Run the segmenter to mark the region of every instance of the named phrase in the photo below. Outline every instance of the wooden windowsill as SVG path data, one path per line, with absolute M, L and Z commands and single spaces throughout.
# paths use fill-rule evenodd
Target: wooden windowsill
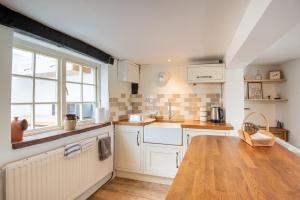
M 111 121 L 106 123 L 100 123 L 96 124 L 96 123 L 84 125 L 81 125 L 77 126 L 76 130 L 68 131 L 62 130 L 58 130 L 46 132 L 34 135 L 26 136 L 25 136 L 22 141 L 12 143 L 12 148 L 14 149 L 18 149 L 38 144 L 40 144 L 52 141 L 66 137 L 83 133 L 89 131 L 105 127 L 111 125 Z

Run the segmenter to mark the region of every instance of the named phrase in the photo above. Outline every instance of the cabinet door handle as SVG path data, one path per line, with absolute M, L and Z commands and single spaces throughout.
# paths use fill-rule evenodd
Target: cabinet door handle
M 179 155 L 179 154 L 180 153 L 176 152 L 176 168 L 179 168 L 179 162 L 178 164 L 179 158 L 178 159 Z
M 203 78 L 212 78 L 212 76 L 197 76 L 196 78 L 198 79 Z
M 140 145 L 139 138 L 140 131 L 138 131 L 137 134 L 137 146 L 139 146 Z
M 187 142 L 186 140 L 187 144 L 187 148 L 189 145 L 189 138 L 190 136 L 191 135 L 187 134 Z

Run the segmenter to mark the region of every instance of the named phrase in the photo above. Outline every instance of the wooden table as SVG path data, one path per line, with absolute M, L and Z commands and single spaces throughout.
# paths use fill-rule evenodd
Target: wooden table
M 290 152 L 278 144 L 276 144 L 272 147 L 251 147 L 238 138 L 232 137 L 208 136 L 197 136 L 193 138 L 188 150 L 183 160 L 166 199 L 170 200 L 185 199 L 253 199 L 270 199 L 274 200 L 278 199 L 300 199 L 300 158 L 296 155 Z

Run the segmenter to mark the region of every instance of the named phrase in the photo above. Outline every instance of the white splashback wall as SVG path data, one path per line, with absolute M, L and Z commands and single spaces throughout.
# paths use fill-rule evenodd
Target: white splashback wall
M 141 93 L 145 96 L 153 95 L 158 94 L 177 94 L 198 93 L 220 93 L 221 88 L 221 84 L 199 84 L 195 86 L 186 82 L 187 76 L 187 71 L 186 65 L 169 65 L 147 65 L 141 66 L 140 80 L 140 84 L 139 93 Z M 161 86 L 157 81 L 159 72 L 165 72 L 169 74 L 169 81 L 165 85 Z

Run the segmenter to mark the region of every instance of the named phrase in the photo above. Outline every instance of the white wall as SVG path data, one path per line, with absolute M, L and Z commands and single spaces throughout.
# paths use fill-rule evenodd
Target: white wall
M 153 95 L 158 94 L 176 94 L 199 93 L 220 93 L 220 88 L 221 88 L 220 84 L 198 84 L 194 87 L 192 84 L 188 84 L 186 80 L 187 74 L 186 70 L 187 70 L 186 66 L 176 65 L 145 65 L 141 66 L 140 83 L 139 93 L 143 94 L 145 96 Z M 159 72 L 165 72 L 169 74 L 169 81 L 164 85 L 160 85 L 157 80 Z
M 300 86 L 299 82 L 300 68 L 300 58 L 292 61 L 282 64 L 282 70 L 287 80 L 287 82 L 283 88 L 284 95 L 288 97 L 288 102 L 280 105 L 278 110 L 276 114 L 280 120 L 284 122 L 285 128 L 289 130 L 289 142 L 298 148 L 300 148 L 300 132 L 299 125 L 300 119 L 299 115 L 300 111 Z
M 0 119 L 0 171 L 2 165 L 9 159 L 10 155 L 9 153 L 11 149 L 10 136 L 10 85 L 11 81 L 10 80 L 12 56 L 13 34 L 12 30 L 4 27 L 0 25 L 0 65 L 0 95 L 1 93 L 0 100 L 0 111 L 1 109 Z M 3 176 L 2 178 L 3 173 L 0 173 L 0 199 L 4 199 L 3 194 L 4 190 Z
M 240 129 L 244 116 L 244 81 L 243 76 L 244 72 L 243 68 L 241 69 L 226 69 L 225 78 L 226 80 L 224 90 L 224 103 L 226 114 L 226 121 L 234 126 L 234 132 L 235 132 Z
M 275 42 L 285 35 L 288 31 L 299 23 L 300 19 L 300 14 L 299 10 L 300 2 L 299 0 L 291 0 L 287 1 L 277 0 L 251 0 L 249 3 L 238 28 L 226 53 L 225 59 L 228 66 L 232 68 L 233 67 L 247 66 L 261 54 L 265 51 Z
M 225 56 L 226 64 L 229 65 L 232 61 L 249 36 L 251 32 L 254 28 L 270 3 L 272 1 L 270 0 L 262 0 L 258 1 L 250 1 L 246 10 L 235 33 L 235 34 L 228 49 Z

